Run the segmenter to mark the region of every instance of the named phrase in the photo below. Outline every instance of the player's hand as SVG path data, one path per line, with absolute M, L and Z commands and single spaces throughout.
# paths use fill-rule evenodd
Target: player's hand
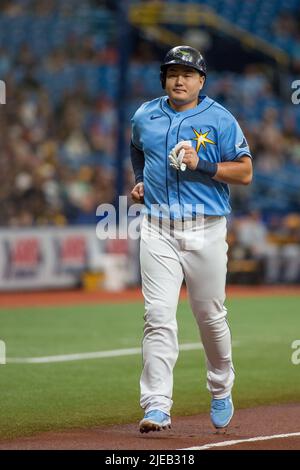
M 182 148 L 183 144 L 191 145 L 190 141 L 181 141 L 180 143 L 176 144 L 176 145 L 171 151 L 168 157 L 170 166 L 177 170 L 185 171 L 186 169 L 186 164 L 182 163 L 183 157 L 186 151 Z
M 144 184 L 145 183 L 141 182 L 137 184 L 136 184 L 131 192 L 131 196 L 133 201 L 136 203 L 144 203 Z
M 199 158 L 195 149 L 192 147 L 185 144 L 181 147 L 185 151 L 184 155 L 182 159 L 182 163 L 186 164 L 186 166 L 191 170 L 195 170 L 197 167 L 197 163 L 198 165 Z
M 181 141 L 173 148 L 168 157 L 169 158 L 170 166 L 177 170 L 185 171 L 187 167 L 192 170 L 196 169 L 198 162 L 199 158 L 195 150 L 192 146 L 191 141 Z

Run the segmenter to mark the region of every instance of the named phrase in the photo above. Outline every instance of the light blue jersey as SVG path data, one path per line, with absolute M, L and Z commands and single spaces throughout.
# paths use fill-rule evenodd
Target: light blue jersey
M 145 103 L 137 110 L 132 119 L 132 141 L 135 146 L 144 153 L 145 160 L 144 173 L 144 186 L 146 211 L 150 213 L 151 205 L 158 205 L 179 206 L 179 210 L 172 217 L 181 219 L 184 205 L 192 204 L 194 209 L 198 205 L 204 205 L 204 215 L 219 216 L 229 214 L 231 210 L 229 199 L 229 188 L 227 184 L 216 181 L 206 174 L 188 169 L 184 171 L 178 171 L 170 166 L 168 156 L 175 145 L 182 140 L 190 140 L 195 148 L 200 159 L 216 163 L 236 160 L 244 155 L 251 157 L 250 151 L 244 135 L 238 123 L 231 113 L 218 103 L 206 96 L 200 96 L 201 101 L 196 107 L 182 112 L 177 112 L 168 105 L 168 97 L 164 96 Z

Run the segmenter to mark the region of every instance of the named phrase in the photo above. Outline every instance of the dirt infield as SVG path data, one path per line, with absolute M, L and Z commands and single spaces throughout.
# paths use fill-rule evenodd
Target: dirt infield
M 275 449 L 282 450 L 300 450 L 300 404 L 282 405 L 236 410 L 235 414 L 230 426 L 225 434 L 217 434 L 211 424 L 208 413 L 194 416 L 172 418 L 172 429 L 154 433 L 140 434 L 138 430 L 138 424 L 116 425 L 104 427 L 97 427 L 90 429 L 75 429 L 62 432 L 49 432 L 29 437 L 12 440 L 0 441 L 0 450 L 8 449 L 39 450 L 70 449 L 143 450 L 168 450 L 196 448 L 195 450 L 200 450 L 204 446 L 210 450 L 255 450 L 262 449 L 271 450 Z M 253 439 L 249 442 L 234 442 L 248 440 Z M 257 439 L 268 437 L 265 441 Z M 216 446 L 219 442 L 224 444 Z M 295 437 L 293 433 L 299 433 Z
M 108 292 L 104 291 L 90 292 L 80 290 L 58 291 L 27 292 L 7 293 L 0 293 L 0 308 L 37 307 L 71 305 L 85 304 L 134 302 L 143 300 L 141 289 L 132 289 L 119 292 Z M 227 289 L 227 298 L 248 297 L 281 296 L 300 296 L 300 286 L 229 286 Z M 183 286 L 181 293 L 181 299 L 185 299 L 187 296 L 186 290 Z

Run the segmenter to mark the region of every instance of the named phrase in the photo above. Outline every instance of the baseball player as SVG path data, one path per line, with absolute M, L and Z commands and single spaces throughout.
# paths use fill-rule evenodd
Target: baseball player
M 190 46 L 177 46 L 168 52 L 161 67 L 160 74 L 161 84 L 167 95 L 145 103 L 137 110 L 132 119 L 131 157 L 136 183 L 131 193 L 134 201 L 145 204 L 141 233 L 140 256 L 143 294 L 145 301 L 143 348 L 143 369 L 140 382 L 141 393 L 140 404 L 145 413 L 140 425 L 140 432 L 158 431 L 171 426 L 170 412 L 172 407 L 173 371 L 178 355 L 178 347 L 176 313 L 181 285 L 185 278 L 191 308 L 198 325 L 205 352 L 207 369 L 207 387 L 212 397 L 210 415 L 215 428 L 226 428 L 232 418 L 234 410 L 231 394 L 234 380 L 230 332 L 226 317 L 227 311 L 224 305 L 227 262 L 226 217 L 230 212 L 228 184 L 250 184 L 252 177 L 252 159 L 246 139 L 238 123 L 229 111 L 207 96 L 200 94 L 206 79 L 206 64 L 200 52 Z

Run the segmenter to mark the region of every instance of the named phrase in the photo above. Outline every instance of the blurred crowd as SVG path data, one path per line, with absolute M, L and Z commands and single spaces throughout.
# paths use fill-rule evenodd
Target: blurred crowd
M 241 217 L 233 218 L 229 221 L 228 234 L 228 254 L 229 260 L 228 264 L 229 280 L 233 282 L 249 284 L 265 283 L 270 284 L 284 283 L 287 284 L 295 284 L 300 282 L 300 213 L 290 213 L 283 217 L 273 215 L 267 225 L 264 221 L 259 211 L 251 211 Z
M 13 82 L 6 82 L 9 102 L 6 106 L 2 106 L 0 119 L 2 134 L 0 146 L 1 157 L 0 190 L 1 207 L 0 224 L 7 226 L 24 226 L 52 224 L 57 225 L 69 223 L 74 224 L 95 222 L 95 208 L 102 202 L 112 202 L 114 197 L 114 170 L 111 164 L 111 157 L 114 145 L 114 110 L 104 99 L 90 104 L 83 93 L 68 94 L 55 110 L 45 90 L 37 84 L 29 83 L 21 87 L 14 86 Z
M 297 14 L 293 11 L 285 10 L 280 11 L 280 13 L 277 17 L 276 20 L 272 26 L 271 30 L 273 38 L 276 38 L 276 44 L 281 47 L 285 49 L 289 54 L 291 58 L 292 66 L 294 72 L 299 73 L 300 69 L 300 43 L 299 20 L 300 22 L 299 13 L 299 5 L 297 1 Z
M 110 33 L 94 27 L 92 20 L 90 29 L 79 21 L 78 25 L 60 37 L 55 34 L 56 42 L 50 47 L 46 40 L 41 57 L 36 37 L 47 35 L 40 24 L 34 35 L 24 39 L 26 28 L 21 26 L 19 38 L 13 46 L 0 34 L 0 79 L 6 83 L 6 105 L 0 105 L 0 123 L 1 127 L 0 156 L 1 167 L 0 180 L 0 226 L 5 227 L 21 227 L 96 223 L 96 207 L 103 202 L 115 202 L 117 138 L 118 123 L 116 102 L 117 64 L 117 51 Z M 233 207 L 236 215 L 230 222 L 229 247 L 233 273 L 242 271 L 245 276 L 263 277 L 268 282 L 295 282 L 300 280 L 299 256 L 300 238 L 300 178 L 300 111 L 291 101 L 291 76 L 285 76 L 281 85 L 285 92 L 275 87 L 272 70 L 259 64 L 249 64 L 242 74 L 209 72 L 205 93 L 226 106 L 238 119 L 246 135 L 254 157 L 255 177 L 251 187 L 231 187 Z M 130 67 L 131 95 L 128 104 L 126 129 L 128 144 L 130 137 L 130 117 L 141 102 L 163 94 L 159 82 L 159 59 L 156 50 L 144 40 L 134 47 Z M 0 2 L 0 23 L 11 30 L 15 18 L 21 19 L 24 12 L 40 19 L 55 15 L 46 27 L 57 28 L 56 18 L 72 19 L 75 1 L 65 2 L 59 0 L 35 1 Z M 273 27 L 297 35 L 297 28 L 290 17 L 284 16 Z M 126 150 L 124 194 L 129 195 L 133 180 L 128 151 Z M 90 9 L 108 7 L 108 1 L 80 2 L 80 6 Z
M 2 43 L 0 50 L 0 76 L 6 86 L 6 104 L 0 107 L 0 117 L 2 136 L 0 143 L 0 159 L 1 163 L 0 184 L 0 199 L 2 209 L 0 213 L 0 225 L 5 226 L 60 225 L 93 223 L 96 219 L 95 215 L 96 207 L 103 202 L 113 202 L 115 195 L 114 185 L 115 177 L 114 161 L 116 126 L 116 110 L 112 101 L 98 86 L 98 93 L 93 96 L 79 74 L 77 82 L 65 78 L 73 67 L 84 69 L 86 65 L 97 67 L 116 62 L 116 50 L 111 48 L 109 44 L 99 49 L 87 33 L 82 36 L 70 33 L 65 45 L 53 47 L 45 56 L 41 57 L 34 53 L 34 37 L 30 38 L 14 50 Z M 13 27 L 15 18 L 23 18 L 21 13 L 32 14 L 39 18 L 52 12 L 55 7 L 61 7 L 56 14 L 68 17 L 72 14 L 72 2 L 51 1 L 1 2 L 1 22 L 8 20 Z M 16 27 L 15 36 L 19 33 Z

